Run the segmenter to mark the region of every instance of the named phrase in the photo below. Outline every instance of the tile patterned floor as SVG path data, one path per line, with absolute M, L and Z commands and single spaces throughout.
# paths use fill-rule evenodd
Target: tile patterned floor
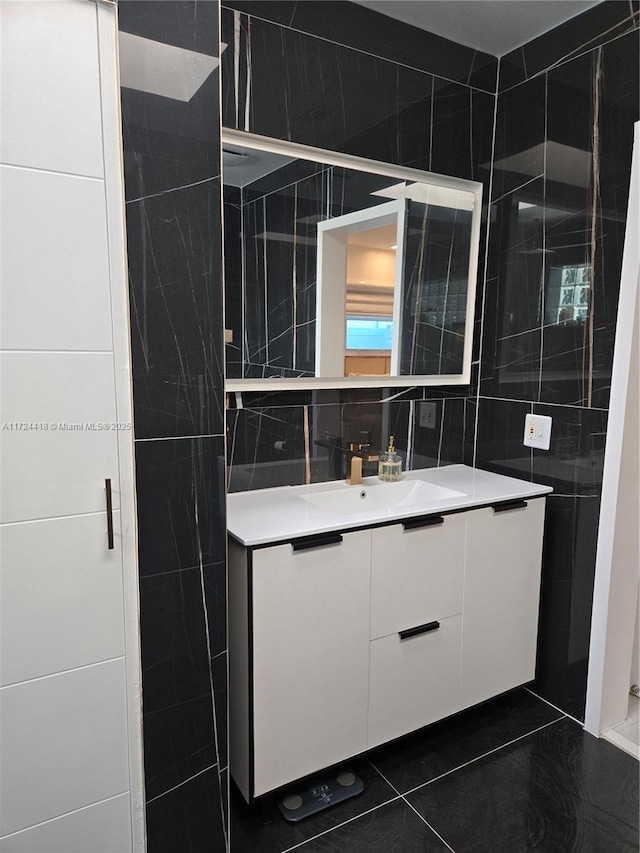
M 610 744 L 587 735 L 579 724 L 525 690 L 521 689 L 374 751 L 349 764 L 366 782 L 364 794 L 293 825 L 285 822 L 269 796 L 249 809 L 236 789 L 231 790 L 231 853 L 393 853 L 530 853 L 639 853 L 639 762 Z

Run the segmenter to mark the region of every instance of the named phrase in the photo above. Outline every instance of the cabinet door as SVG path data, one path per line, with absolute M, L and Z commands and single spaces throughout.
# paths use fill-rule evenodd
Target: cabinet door
M 534 500 L 473 511 L 468 514 L 467 556 L 465 572 L 461 683 L 461 701 L 464 708 L 534 679 L 535 669 L 545 499 Z
M 341 542 L 297 551 L 290 544 L 254 550 L 252 564 L 253 627 L 253 680 L 254 792 L 256 796 L 367 749 L 368 658 L 369 654 L 369 588 L 371 531 L 344 534 Z
M 466 513 L 442 516 L 434 516 L 409 520 L 405 523 L 372 530 L 372 556 L 371 639 L 381 637 L 461 612 L 465 547 Z
M 459 708 L 461 623 L 463 617 L 459 614 L 424 626 L 421 632 L 408 636 L 397 633 L 374 640 L 371 644 L 369 735 L 369 748 L 379 745 L 456 712 Z

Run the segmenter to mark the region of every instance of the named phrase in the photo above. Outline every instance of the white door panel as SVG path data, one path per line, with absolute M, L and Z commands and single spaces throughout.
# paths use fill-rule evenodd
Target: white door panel
M 0 853 L 128 853 L 132 850 L 130 824 L 130 799 L 128 794 L 123 794 L 19 832 L 0 840 Z
M 113 348 L 111 321 L 109 265 L 106 229 L 104 182 L 0 165 L 2 204 L 0 211 L 0 231 L 2 238 L 0 289 L 2 312 L 0 316 L 0 340 L 2 349 L 107 351 Z
M 119 532 L 120 526 L 119 512 L 114 514 L 117 548 L 107 550 L 106 513 L 50 520 L 3 525 L 0 532 L 0 684 L 7 685 L 117 657 L 124 655 L 124 631 L 122 561 Z
M 2 134 L 0 144 L 0 158 L 2 162 L 61 172 L 99 177 L 103 177 L 102 136 L 98 54 L 96 48 L 96 8 L 94 4 L 72 0 L 45 1 L 32 0 L 28 2 L 2 2 L 2 87 L 0 91 L 0 113 L 2 117 Z
M 2 688 L 0 692 L 0 708 L 2 720 L 0 743 L 2 758 L 0 769 L 0 824 L 4 833 L 8 834 L 87 805 L 126 792 L 129 788 L 127 742 L 125 667 L 124 658 Z
M 0 433 L 0 450 L 3 462 L 0 521 L 7 522 L 105 511 L 104 479 L 112 478 L 114 507 L 119 505 L 117 477 L 117 449 L 116 415 L 112 354 L 0 352 L 0 375 L 3 387 L 2 426 Z M 87 429 L 85 424 L 106 425 L 106 429 Z

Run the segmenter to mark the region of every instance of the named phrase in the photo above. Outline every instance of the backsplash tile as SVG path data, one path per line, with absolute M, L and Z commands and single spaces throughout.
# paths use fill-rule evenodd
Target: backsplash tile
M 526 402 L 503 399 L 481 398 L 477 401 L 478 407 L 477 447 L 476 465 L 483 469 L 529 481 L 533 481 L 532 472 L 532 454 L 531 449 L 523 445 L 525 415 L 531 413 L 532 405 Z

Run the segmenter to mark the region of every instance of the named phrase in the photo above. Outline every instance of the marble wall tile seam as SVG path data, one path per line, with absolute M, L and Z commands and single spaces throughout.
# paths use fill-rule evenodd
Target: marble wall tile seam
M 634 30 L 640 17 L 637 2 L 625 2 L 625 0 L 606 0 L 588 10 L 522 45 L 509 53 L 503 56 L 505 77 L 514 79 L 516 84 L 533 77 L 585 49 L 592 50 L 602 45 L 605 39 L 609 42 Z M 625 17 L 618 17 L 612 7 L 625 7 L 622 13 Z M 507 83 L 505 88 L 511 88 L 512 84 Z M 581 32 L 581 36 L 576 37 L 576 33 Z
M 209 183 L 219 181 L 221 177 L 221 173 L 218 174 L 192 183 L 190 183 L 169 188 L 158 192 L 126 200 L 125 207 L 136 203 L 143 202 L 150 199 L 163 196 L 172 193 Z
M 601 495 L 599 491 L 583 492 L 585 491 L 578 492 L 577 490 L 573 492 L 569 491 L 562 491 L 555 490 L 552 494 L 548 495 L 548 500 L 557 499 L 566 499 L 577 500 L 581 499 L 594 500 L 601 500 Z M 534 479 L 536 475 L 535 470 L 533 473 Z
M 254 14 L 248 15 L 243 12 L 239 13 L 247 18 L 253 18 L 269 25 L 288 30 L 297 34 L 329 44 L 334 45 L 391 65 L 413 71 L 444 82 L 459 85 L 473 91 L 495 96 L 495 92 L 488 91 L 484 88 L 431 71 L 425 70 L 405 62 L 401 62 L 362 49 L 349 44 L 337 41 L 298 29 L 273 22 L 266 18 L 261 18 Z M 238 11 L 223 4 L 221 8 L 229 12 L 234 13 Z M 457 44 L 452 41 L 453 46 Z
M 490 250 L 493 233 L 491 211 L 494 178 L 498 116 L 498 98 L 501 64 L 502 58 L 498 58 L 496 73 L 496 86 L 494 102 L 490 167 L 487 196 L 487 201 L 483 201 L 483 208 L 486 207 L 487 215 L 486 230 L 483 249 L 484 255 L 483 260 L 482 277 L 480 281 L 481 296 L 480 305 L 480 323 L 477 353 L 472 353 L 472 364 L 473 356 L 477 355 L 478 373 L 476 381 L 476 394 L 471 394 L 473 386 L 469 386 L 470 395 L 465 401 L 463 416 L 464 431 L 463 436 L 463 447 L 467 447 L 467 404 L 473 402 L 475 406 L 475 412 L 470 412 L 468 416 L 473 416 L 473 430 L 469 440 L 472 446 L 470 463 L 475 466 L 477 462 L 481 379 L 485 348 L 485 323 L 487 304 L 488 284 L 495 279 L 489 276 L 491 260 Z
M 143 438 L 135 438 L 134 443 L 160 442 L 165 441 L 173 441 L 190 440 L 208 438 L 225 438 L 225 431 L 217 433 L 197 433 L 186 435 L 167 436 Z
M 145 801 L 146 805 L 148 805 L 187 784 L 201 775 L 214 769 L 218 768 L 218 764 L 215 763 L 199 771 L 195 774 L 157 795 Z
M 196 571 L 202 569 L 207 569 L 217 567 L 219 568 L 225 565 L 225 559 L 219 559 L 215 561 L 206 561 L 201 565 L 197 563 L 192 565 L 181 566 L 177 568 L 151 573 L 146 573 L 142 576 L 145 581 L 155 579 L 153 578 L 167 577 L 184 573 Z M 214 659 L 225 652 L 223 651 L 213 656 Z
M 536 72 L 527 78 L 504 89 L 498 89 L 498 96 L 509 93 L 530 81 L 557 69 L 573 61 L 581 58 L 597 50 L 613 43 L 634 33 L 640 33 L 640 17 L 635 14 L 629 18 L 636 21 L 636 25 L 606 41 L 599 42 L 592 47 L 579 48 L 580 52 L 574 52 L 553 63 L 549 66 Z
M 483 400 L 487 400 L 495 402 L 515 403 L 524 404 L 529 404 L 533 407 L 545 407 L 564 408 L 589 411 L 589 412 L 598 411 L 607 413 L 609 408 L 582 405 L 575 403 L 567 403 L 551 402 L 527 399 L 502 397 L 498 396 L 483 394 L 478 394 L 476 399 Z
M 523 183 L 512 189 L 504 193 L 500 196 L 490 201 L 491 205 L 495 205 L 508 198 L 538 180 L 545 180 L 545 171 L 527 180 Z
M 455 61 L 457 80 L 478 79 L 475 84 L 490 93 L 495 87 L 498 60 L 495 55 L 457 42 L 453 39 L 421 28 L 355 4 L 340 2 L 325 3 L 315 2 L 245 2 L 241 0 L 222 0 L 236 12 L 262 19 L 286 29 L 293 29 L 309 35 L 316 35 L 338 43 L 348 43 L 395 62 L 402 62 L 407 55 L 425 71 L 449 67 L 452 52 L 456 53 Z
M 218 767 L 220 763 L 219 727 L 217 717 L 211 648 L 211 636 L 209 616 L 205 586 L 204 571 L 204 567 L 201 563 L 200 568 L 200 577 L 202 601 L 205 629 L 205 635 L 207 650 L 207 655 L 209 682 L 212 705 L 212 715 L 214 743 Z
M 387 396 L 368 399 L 357 399 L 353 400 L 345 399 L 289 403 L 286 396 L 301 393 L 297 391 L 268 392 L 278 396 L 274 399 L 269 399 L 264 402 L 251 403 L 238 406 L 232 405 L 225 411 L 230 412 L 246 411 L 259 415 L 264 409 L 287 409 L 294 410 L 306 405 L 315 410 L 325 407 L 347 406 L 366 406 L 408 402 L 412 400 L 420 400 L 435 401 L 445 399 L 466 399 L 469 395 L 469 385 L 453 386 L 428 386 L 424 385 L 400 389 L 389 388 L 380 390 L 380 394 L 384 392 Z M 232 394 L 256 394 L 256 391 L 246 392 L 239 391 Z M 339 394 L 348 393 L 351 389 L 345 387 Z M 140 441 L 163 440 L 167 439 L 140 439 Z M 404 396 L 412 393 L 415 396 Z M 478 364 L 477 360 L 473 363 Z

